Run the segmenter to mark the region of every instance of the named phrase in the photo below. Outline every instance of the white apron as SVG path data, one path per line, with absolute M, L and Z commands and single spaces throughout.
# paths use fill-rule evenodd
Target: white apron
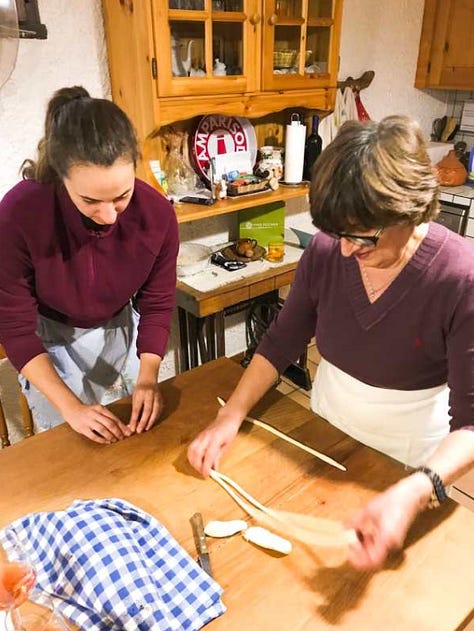
M 313 411 L 327 420 L 333 425 L 363 444 L 380 451 L 409 466 L 414 467 L 422 465 L 449 431 L 449 390 L 446 384 L 436 387 L 421 390 L 407 391 L 375 387 L 364 383 L 352 377 L 322 358 L 317 371 L 312 390 L 311 405 Z

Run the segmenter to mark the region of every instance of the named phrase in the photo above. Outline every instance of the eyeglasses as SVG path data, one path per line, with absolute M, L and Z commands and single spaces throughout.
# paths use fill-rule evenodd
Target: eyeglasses
M 380 228 L 374 235 L 370 236 L 364 236 L 354 235 L 346 233 L 342 233 L 328 232 L 329 235 L 334 238 L 339 240 L 343 238 L 349 241 L 353 244 L 358 246 L 373 247 L 377 245 L 378 241 L 384 230 L 384 228 Z

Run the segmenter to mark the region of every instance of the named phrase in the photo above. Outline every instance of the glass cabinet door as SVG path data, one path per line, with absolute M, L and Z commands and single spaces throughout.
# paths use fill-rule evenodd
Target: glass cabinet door
M 256 90 L 258 80 L 258 67 L 261 33 L 261 18 L 258 9 L 260 0 L 153 0 L 155 46 L 157 53 L 157 72 L 158 96 L 186 96 L 210 94 L 222 94 Z
M 264 89 L 295 89 L 307 87 L 327 86 L 336 80 L 338 59 L 335 53 L 338 45 L 340 0 L 271 0 L 265 4 L 264 25 L 263 30 L 264 46 L 263 79 Z

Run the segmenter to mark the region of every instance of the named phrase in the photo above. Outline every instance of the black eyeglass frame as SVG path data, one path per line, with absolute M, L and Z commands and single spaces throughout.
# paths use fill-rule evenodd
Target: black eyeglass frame
M 328 232 L 329 235 L 339 240 L 343 237 L 355 245 L 371 247 L 375 247 L 379 241 L 380 237 L 384 231 L 384 228 L 380 228 L 374 235 L 370 236 L 353 235 L 346 233 Z

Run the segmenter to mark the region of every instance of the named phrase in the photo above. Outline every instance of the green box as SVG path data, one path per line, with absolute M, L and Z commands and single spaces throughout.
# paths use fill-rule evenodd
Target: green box
M 266 249 L 270 241 L 284 241 L 285 215 L 285 203 L 279 201 L 239 211 L 239 238 L 252 238 L 257 240 L 258 244 Z

